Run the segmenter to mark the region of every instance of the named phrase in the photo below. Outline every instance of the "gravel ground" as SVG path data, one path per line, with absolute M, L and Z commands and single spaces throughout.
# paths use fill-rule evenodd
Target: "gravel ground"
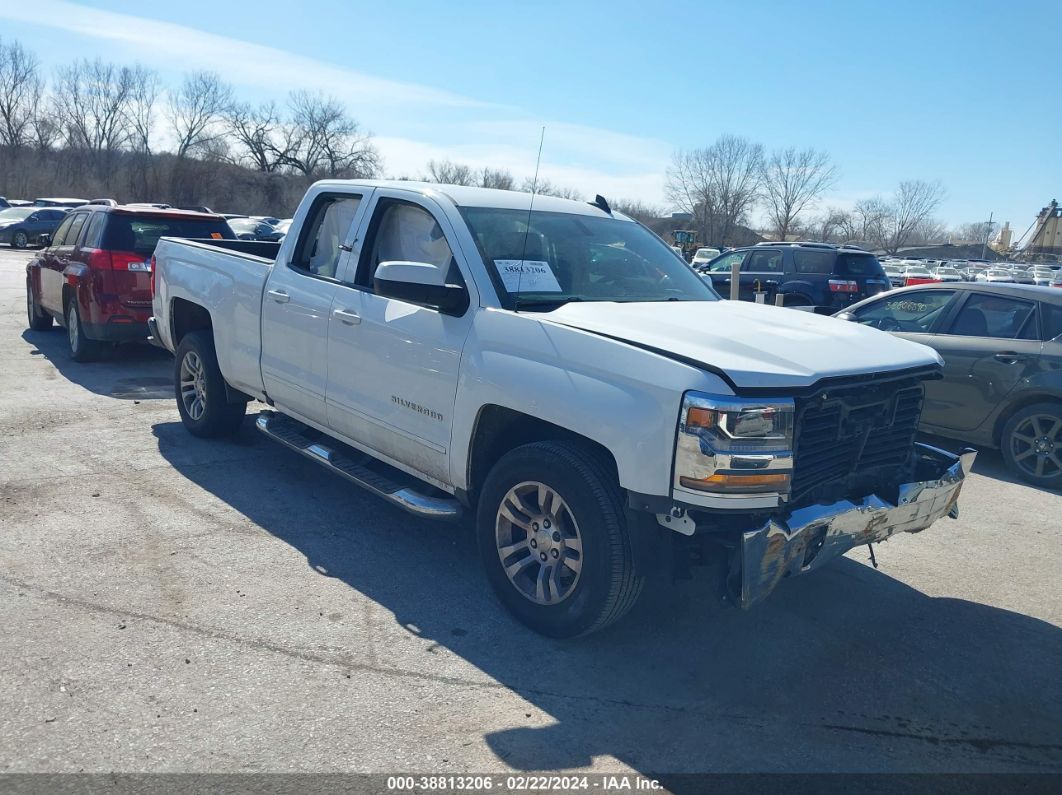
M 564 643 L 541 639 L 513 622 L 494 600 L 479 570 L 469 529 L 414 520 L 246 428 L 236 441 L 206 443 L 182 431 L 172 397 L 169 355 L 144 346 L 123 347 L 103 362 L 80 365 L 68 360 L 63 332 L 26 332 L 23 264 L 28 255 L 1 249 L 0 262 L 0 771 L 328 771 L 461 773 L 518 770 L 621 772 L 746 771 L 1062 771 L 1062 595 L 1062 496 L 1013 482 L 993 452 L 982 454 L 962 496 L 960 518 L 879 546 L 876 571 L 861 548 L 815 576 L 786 581 L 769 602 L 746 613 L 720 605 L 703 581 L 657 584 L 624 623 L 589 639 Z

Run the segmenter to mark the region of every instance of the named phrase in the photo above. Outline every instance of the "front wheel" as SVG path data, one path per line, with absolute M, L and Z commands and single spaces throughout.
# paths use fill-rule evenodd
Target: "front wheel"
M 235 434 L 239 429 L 246 413 L 246 402 L 228 402 L 223 376 L 218 365 L 213 339 L 210 332 L 196 331 L 184 335 L 177 349 L 175 360 L 175 388 L 177 405 L 182 422 L 189 432 L 199 437 L 212 438 Z
M 12 241 L 12 247 L 16 249 L 24 249 L 28 247 L 28 237 L 25 232 L 18 231 L 13 234 Z
M 1050 488 L 1062 488 L 1062 403 L 1041 403 L 1029 406 L 1015 413 L 1006 423 L 1002 432 L 1001 445 L 1004 459 L 1009 468 L 1025 481 L 1038 486 Z
M 642 590 L 644 578 L 635 573 L 631 542 L 617 476 L 601 454 L 590 446 L 575 442 L 548 441 L 529 444 L 514 449 L 501 458 L 488 475 L 481 492 L 477 514 L 477 534 L 481 557 L 489 580 L 500 600 L 520 621 L 543 635 L 564 638 L 591 633 L 617 621 L 632 608 Z

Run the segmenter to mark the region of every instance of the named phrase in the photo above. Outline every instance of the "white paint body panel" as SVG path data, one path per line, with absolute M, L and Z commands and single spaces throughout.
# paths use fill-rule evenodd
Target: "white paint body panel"
M 448 490 L 468 488 L 470 446 L 483 407 L 500 406 L 550 422 L 600 443 L 614 455 L 623 487 L 645 494 L 669 496 L 676 429 L 682 396 L 688 389 L 729 396 L 737 388 L 769 389 L 781 396 L 825 377 L 898 370 L 939 363 L 933 350 L 854 324 L 797 311 L 735 302 L 573 303 L 545 313 L 504 310 L 458 205 L 526 208 L 530 196 L 513 192 L 408 183 L 325 181 L 310 187 L 274 264 L 207 245 L 164 239 L 157 249 L 155 314 L 163 344 L 173 351 L 170 308 L 175 297 L 196 303 L 210 311 L 221 370 L 231 385 L 258 398 L 274 397 L 275 382 L 288 382 L 312 394 L 289 412 Z M 430 209 L 442 227 L 470 291 L 470 309 L 460 319 L 364 291 L 350 284 L 371 208 L 360 214 L 349 237 L 352 250 L 340 266 L 338 284 L 296 274 L 286 268 L 311 202 L 320 192 L 372 194 L 372 205 L 383 196 L 400 197 Z M 304 304 L 315 307 L 295 340 L 262 335 L 263 302 L 274 284 L 305 292 Z M 585 203 L 536 196 L 535 209 L 594 215 L 602 211 Z M 331 313 L 336 308 L 354 311 L 361 322 L 340 324 Z

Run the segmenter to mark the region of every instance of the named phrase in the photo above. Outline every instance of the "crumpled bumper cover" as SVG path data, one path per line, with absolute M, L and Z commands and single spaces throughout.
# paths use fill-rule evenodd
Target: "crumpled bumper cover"
M 740 550 L 740 587 L 731 592 L 740 607 L 748 607 L 766 598 L 784 576 L 808 572 L 841 555 L 856 546 L 884 540 L 897 533 L 921 531 L 945 515 L 958 516 L 957 500 L 966 475 L 972 467 L 977 452 L 967 449 L 958 456 L 924 444 L 918 444 L 919 471 L 926 479 L 900 485 L 898 504 L 893 504 L 874 494 L 857 503 L 846 501 L 797 509 L 783 520 L 771 519 L 761 527 L 742 534 Z

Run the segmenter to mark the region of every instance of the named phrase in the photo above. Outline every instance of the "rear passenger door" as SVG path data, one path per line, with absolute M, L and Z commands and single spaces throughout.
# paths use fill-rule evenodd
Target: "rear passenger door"
M 316 197 L 302 225 L 298 240 L 289 259 L 275 263 L 266 282 L 261 311 L 262 337 L 261 369 L 266 392 L 276 405 L 287 412 L 321 425 L 326 425 L 325 395 L 328 371 L 328 331 L 333 302 L 340 283 L 337 277 L 349 254 L 371 189 L 354 193 L 323 193 Z
M 53 235 L 51 243 L 39 256 L 40 267 L 39 302 L 42 307 L 53 312 L 62 313 L 64 309 L 62 305 L 62 288 L 63 282 L 61 268 L 57 267 L 58 257 L 57 253 L 63 245 L 65 237 L 74 219 L 67 215 Z
M 751 251 L 747 259 L 743 262 L 740 272 L 740 301 L 754 301 L 756 292 L 766 292 L 765 303 L 773 303 L 783 272 L 783 251 L 779 249 L 757 248 Z
M 924 422 L 955 430 L 973 430 L 981 426 L 984 421 L 1022 380 L 1036 373 L 1042 348 L 1037 308 L 1037 302 L 1000 294 L 969 292 L 951 315 L 942 331 L 934 335 L 932 344 L 945 359 L 945 378 L 942 385 L 946 400 L 940 402 L 939 411 L 924 417 Z
M 65 310 L 62 304 L 62 292 L 66 279 L 64 271 L 70 264 L 74 250 L 88 217 L 89 212 L 76 212 L 70 214 L 62 226 L 66 228 L 61 240 L 57 241 L 57 245 L 52 248 L 49 264 L 49 293 L 54 304 L 48 307 L 62 314 Z

